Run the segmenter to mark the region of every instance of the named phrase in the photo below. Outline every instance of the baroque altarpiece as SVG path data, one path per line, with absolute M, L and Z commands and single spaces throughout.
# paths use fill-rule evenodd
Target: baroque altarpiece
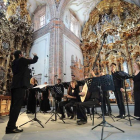
M 14 60 L 13 53 L 16 50 L 21 50 L 24 54 L 25 57 L 29 57 L 29 53 L 32 42 L 32 36 L 33 28 L 31 22 L 31 20 L 29 14 L 27 10 L 27 0 L 6 0 L 2 1 L 0 0 L 0 94 L 9 93 L 10 93 L 10 88 L 12 77 L 13 75 L 12 74 L 11 67 L 13 58 Z
M 111 74 L 110 65 L 113 62 L 117 64 L 117 70 L 121 70 L 127 72 L 131 75 L 133 75 L 133 65 L 136 59 L 140 59 L 140 8 L 137 6 L 133 4 L 124 1 L 118 0 L 103 0 L 98 4 L 90 14 L 89 19 L 85 24 L 82 34 L 83 43 L 81 44 L 81 48 L 83 53 L 84 61 L 84 74 L 85 76 L 89 74 L 99 50 L 103 41 L 105 35 L 106 36 L 105 41 L 105 42 L 101 51 L 100 56 L 96 64 L 96 68 L 94 69 L 95 73 L 100 73 L 101 70 L 104 70 L 105 74 Z M 128 87 L 132 87 L 132 81 L 130 80 L 131 81 L 127 81 Z M 133 101 L 132 100 L 131 95 L 131 91 L 129 94 L 129 100 Z

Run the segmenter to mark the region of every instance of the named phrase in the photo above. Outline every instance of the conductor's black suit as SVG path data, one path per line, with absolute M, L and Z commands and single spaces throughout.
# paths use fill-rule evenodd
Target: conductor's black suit
M 37 62 L 38 58 L 36 55 L 35 55 L 33 59 L 27 59 L 23 57 L 15 59 L 12 63 L 12 68 L 13 76 L 11 88 L 11 103 L 9 119 L 7 126 L 6 131 L 9 130 L 17 129 L 16 128 L 16 122 L 18 118 L 23 101 L 25 93 L 25 90 L 28 86 L 29 88 L 30 80 L 30 69 L 28 67 L 29 64 L 32 64 Z

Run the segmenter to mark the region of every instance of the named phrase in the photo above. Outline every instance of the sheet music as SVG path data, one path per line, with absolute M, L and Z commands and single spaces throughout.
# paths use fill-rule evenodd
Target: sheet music
M 48 86 L 52 86 L 49 84 L 42 84 L 44 85 L 39 85 L 33 88 L 40 88 L 41 89 Z

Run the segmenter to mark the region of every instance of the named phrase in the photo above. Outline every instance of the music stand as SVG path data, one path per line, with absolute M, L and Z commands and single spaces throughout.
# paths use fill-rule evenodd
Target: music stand
M 92 128 L 92 130 L 99 126 L 102 126 L 101 140 L 103 140 L 103 137 L 104 127 L 106 127 L 106 124 L 109 125 L 109 126 L 117 129 L 124 133 L 124 131 L 112 125 L 105 120 L 104 112 L 103 103 L 103 91 L 114 90 L 114 86 L 112 76 L 110 75 L 103 75 L 105 76 L 98 77 L 94 77 L 91 84 L 90 89 L 89 89 L 91 93 L 95 91 L 95 87 L 98 87 L 99 89 L 101 100 L 102 113 L 103 117 L 103 121 L 99 124 Z
M 131 115 L 130 116 L 130 112 L 128 102 L 128 96 L 126 92 L 125 80 L 128 79 L 132 78 L 128 73 L 121 71 L 118 73 L 119 79 L 120 77 L 121 81 L 122 79 L 125 87 L 125 95 L 127 107 L 128 115 L 125 115 L 124 118 L 121 118 L 116 121 L 118 121 L 122 119 L 126 120 L 130 122 L 130 126 L 132 126 L 131 120 L 134 120 L 129 118 L 131 117 L 137 120 L 137 118 Z M 128 117 L 128 119 L 124 119 L 127 117 Z
M 29 89 L 35 91 L 36 100 L 35 105 L 35 117 L 31 120 L 19 126 L 20 127 L 30 122 L 36 121 L 37 122 L 42 126 L 43 129 L 44 127 L 41 123 L 41 121 L 37 119 L 36 112 L 37 108 L 36 110 L 37 106 L 36 108 L 37 102 L 37 94 L 39 93 L 36 93 L 40 91 L 40 88 L 32 88 L 34 89 Z
M 51 121 L 57 121 L 57 116 L 60 118 L 59 114 L 57 113 L 56 106 L 57 103 L 56 98 L 55 86 L 48 86 L 51 92 L 53 98 L 55 102 L 55 107 L 54 112 L 51 113 L 53 113 L 52 116 L 47 120 L 45 124 L 47 124 L 51 119 L 53 120 Z M 51 118 L 54 116 L 55 116 L 55 119 L 54 119 Z M 62 122 L 65 123 L 65 122 L 62 118 Z

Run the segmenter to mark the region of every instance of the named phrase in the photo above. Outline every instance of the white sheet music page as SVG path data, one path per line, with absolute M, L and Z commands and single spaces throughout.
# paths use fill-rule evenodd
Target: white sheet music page
M 51 86 L 48 84 L 42 84 L 44 85 L 39 85 L 33 88 L 40 88 L 41 89 L 47 86 Z

